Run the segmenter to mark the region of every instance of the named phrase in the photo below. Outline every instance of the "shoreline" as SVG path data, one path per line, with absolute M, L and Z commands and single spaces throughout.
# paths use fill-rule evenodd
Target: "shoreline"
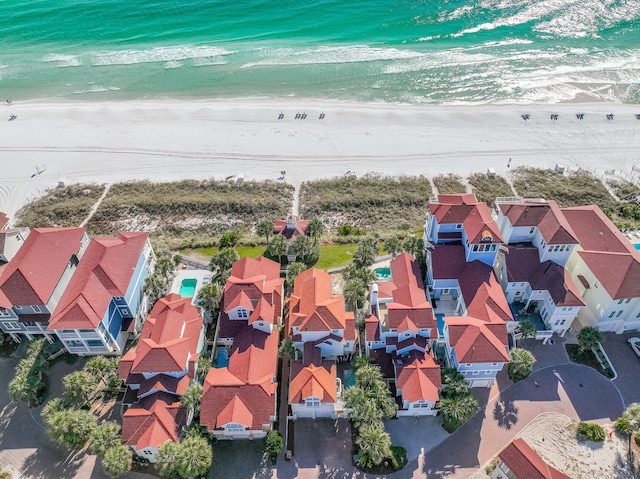
M 223 178 L 243 174 L 247 180 L 277 179 L 283 170 L 287 172 L 285 180 L 298 188 L 303 181 L 340 176 L 349 171 L 361 176 L 370 171 L 386 175 L 435 175 L 451 173 L 463 176 L 493 168 L 500 176 L 508 175 L 507 161 L 512 158 L 511 169 L 520 166 L 554 167 L 558 162 L 568 169 L 584 168 L 600 177 L 611 170 L 630 177 L 636 164 L 640 165 L 640 119 L 640 105 L 616 104 L 602 102 L 518 105 L 404 105 L 289 98 L 281 99 L 146 100 L 103 102 L 36 100 L 1 105 L 7 118 L 13 113 L 17 119 L 0 123 L 4 140 L 1 146 L 0 210 L 13 217 L 22 205 L 62 181 L 66 183 L 110 183 L 129 180 L 169 181 L 183 179 Z M 37 166 L 47 165 L 47 170 L 32 178 Z M 295 119 L 296 113 L 307 113 L 306 119 Z M 577 120 L 576 113 L 584 113 L 584 120 Z M 550 114 L 559 114 L 557 121 L 550 119 Z M 605 116 L 614 113 L 613 121 Z

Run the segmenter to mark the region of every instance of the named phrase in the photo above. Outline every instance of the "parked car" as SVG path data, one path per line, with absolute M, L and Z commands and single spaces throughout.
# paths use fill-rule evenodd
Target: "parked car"
M 636 337 L 633 337 L 628 340 L 628 342 L 637 356 L 640 358 L 640 338 Z

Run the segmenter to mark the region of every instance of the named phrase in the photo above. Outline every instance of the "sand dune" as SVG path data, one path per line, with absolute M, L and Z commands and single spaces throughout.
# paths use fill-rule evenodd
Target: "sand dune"
M 10 114 L 18 115 L 15 121 L 1 121 L 0 168 L 0 210 L 12 216 L 24 203 L 61 181 L 111 183 L 119 181 L 145 179 L 163 181 L 187 178 L 220 178 L 243 173 L 247 179 L 276 179 L 282 170 L 287 171 L 286 180 L 297 186 L 305 180 L 341 175 L 348 171 L 357 173 L 376 172 L 385 174 L 432 175 L 450 172 L 465 176 L 491 167 L 501 174 L 507 173 L 507 161 L 512 158 L 511 168 L 523 165 L 551 167 L 560 162 L 569 168 L 583 167 L 601 176 L 606 170 L 617 169 L 631 176 L 633 164 L 640 163 L 640 121 L 636 119 L 640 107 L 599 103 L 522 106 L 435 106 L 356 104 L 293 99 L 284 101 L 267 100 L 115 102 L 111 103 L 29 102 L 2 106 L 8 119 Z M 47 171 L 32 178 L 37 166 L 47 164 Z M 296 113 L 307 113 L 306 119 L 295 119 Z M 584 113 L 584 120 L 578 120 L 575 113 Z M 556 121 L 549 119 L 554 112 L 559 115 Z M 605 117 L 610 113 L 616 114 L 612 121 Z M 521 119 L 523 114 L 531 115 L 528 121 Z

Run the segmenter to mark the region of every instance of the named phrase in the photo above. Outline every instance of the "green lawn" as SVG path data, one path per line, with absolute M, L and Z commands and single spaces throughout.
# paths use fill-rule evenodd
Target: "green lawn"
M 265 251 L 265 246 L 238 246 L 234 248 L 238 251 L 240 258 L 246 257 L 257 258 L 263 255 Z M 217 252 L 219 248 L 215 247 L 211 247 L 207 248 L 199 248 L 192 250 L 181 250 L 179 254 L 186 256 L 190 256 L 195 252 L 198 256 L 202 256 L 210 258 Z
M 334 245 L 320 245 L 320 256 L 318 261 L 315 266 L 317 269 L 326 269 L 339 266 L 346 265 L 352 260 L 352 256 L 357 247 L 357 244 L 338 244 Z

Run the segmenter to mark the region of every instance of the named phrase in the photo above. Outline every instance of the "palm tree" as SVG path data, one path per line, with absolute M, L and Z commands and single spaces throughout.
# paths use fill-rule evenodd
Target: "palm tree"
M 276 235 L 273 239 L 267 248 L 270 254 L 279 258 L 279 261 L 282 265 L 282 256 L 287 255 L 288 246 L 287 241 L 285 237 L 281 235 Z
M 197 382 L 187 387 L 180 399 L 181 405 L 187 412 L 187 418 L 186 425 L 190 425 L 193 418 L 199 416 L 201 402 L 203 391 L 203 386 Z
M 92 436 L 97 426 L 97 418 L 89 411 L 81 409 L 61 409 L 55 405 L 42 412 L 47 431 L 51 439 L 73 449 L 81 448 Z
M 201 380 L 205 378 L 212 366 L 211 359 L 211 352 L 203 353 L 198 357 L 196 368 L 197 376 Z
M 269 243 L 269 237 L 273 234 L 274 228 L 274 222 L 265 218 L 264 220 L 260 221 L 256 226 L 256 234 L 260 236 L 264 236 L 268 247 Z
M 200 436 L 188 436 L 180 445 L 177 451 L 175 462 L 176 469 L 181 476 L 188 478 L 205 475 L 210 469 L 212 462 L 212 450 L 206 439 Z
M 154 273 L 153 275 L 148 276 L 145 280 L 143 289 L 145 294 L 147 294 L 149 298 L 149 303 L 152 305 L 161 297 L 165 294 L 167 288 L 167 284 L 164 279 Z
M 345 284 L 343 290 L 343 294 L 345 302 L 346 307 L 348 311 L 356 311 L 360 305 L 362 305 L 366 296 L 366 290 L 363 286 L 362 283 L 356 280 L 351 280 Z
M 273 461 L 281 451 L 283 446 L 283 439 L 279 432 L 275 430 L 272 430 L 267 433 L 265 440 L 265 454 L 267 454 Z
M 515 382 L 517 382 L 527 377 L 532 372 L 533 366 L 536 360 L 532 353 L 522 348 L 513 348 L 510 352 L 510 361 L 508 365 L 508 373 L 510 378 Z
M 400 241 L 397 237 L 391 237 L 386 239 L 384 243 L 384 249 L 391 254 L 393 258 L 402 250 L 402 245 Z
M 322 222 L 317 218 L 313 218 L 308 224 L 305 233 L 309 237 L 313 238 L 313 243 L 315 247 L 319 238 L 324 232 L 324 226 Z
M 360 448 L 361 455 L 364 459 L 365 464 L 361 464 L 367 467 L 376 466 L 382 464 L 383 460 L 392 458 L 391 445 L 391 440 L 389 434 L 384 430 L 384 425 L 380 420 L 373 423 L 365 425 L 359 430 L 359 436 L 356 441 Z
M 409 234 L 405 240 L 403 244 L 403 250 L 412 255 L 417 259 L 423 254 L 424 248 L 424 239 L 420 238 L 413 234 Z
M 124 444 L 120 442 L 120 443 L 106 450 L 102 457 L 102 462 L 103 468 L 108 475 L 112 477 L 118 477 L 131 469 L 132 463 L 132 450 Z
M 158 448 L 158 453 L 156 456 L 159 472 L 162 477 L 173 477 L 177 472 L 177 467 L 176 463 L 180 447 L 180 445 L 170 440 L 168 440 Z
M 600 331 L 594 327 L 585 327 L 577 334 L 577 339 L 582 350 L 594 349 L 598 347 L 600 343 L 604 342 L 604 337 Z
M 360 282 L 364 289 L 368 290 L 370 284 L 374 282 L 377 278 L 374 272 L 367 268 L 361 268 L 356 265 L 352 263 L 343 269 L 342 274 L 343 280 L 347 283 L 353 280 Z
M 444 368 L 441 373 L 443 389 L 443 396 L 450 397 L 456 397 L 466 395 L 469 393 L 469 385 L 464 376 L 454 368 Z
M 383 420 L 384 418 L 384 412 L 377 407 L 376 401 L 367 397 L 367 393 L 361 386 L 353 386 L 344 391 L 343 398 L 345 405 L 350 409 L 349 418 L 358 430 L 364 425 Z
M 278 356 L 281 358 L 288 356 L 294 359 L 296 350 L 294 343 L 288 338 L 282 339 L 282 341 L 278 349 Z
M 93 394 L 97 389 L 98 385 L 98 379 L 90 373 L 86 371 L 77 371 L 67 375 L 63 379 L 64 396 L 67 401 L 80 407 L 87 405 L 90 401 Z
M 216 320 L 222 296 L 222 289 L 219 283 L 215 282 L 202 286 L 197 296 L 197 303 L 212 320 Z
M 112 421 L 107 421 L 97 427 L 91 434 L 91 446 L 95 453 L 98 455 L 104 456 L 108 450 L 122 444 L 120 432 L 121 430 L 120 426 L 116 423 Z
M 312 238 L 302 235 L 300 235 L 295 237 L 295 238 L 291 244 L 291 250 L 296 256 L 296 258 L 300 258 L 301 262 L 305 262 L 305 260 L 313 254 L 314 248 L 314 243 Z
M 164 280 L 167 285 L 175 270 L 175 266 L 173 262 L 169 259 L 163 256 L 157 260 L 155 267 L 154 273 Z
M 463 396 L 444 397 L 441 401 L 440 406 L 440 411 L 443 416 L 443 426 L 448 432 L 452 432 L 469 419 L 480 409 L 477 401 L 473 395 L 465 395 Z
M 233 248 L 223 248 L 213 255 L 210 261 L 210 267 L 215 275 L 214 279 L 221 284 L 226 283 L 231 271 L 233 264 L 240 259 L 238 252 Z
M 365 237 L 359 242 L 353 257 L 353 264 L 358 268 L 364 269 L 372 266 L 379 251 L 379 246 L 376 238 L 372 237 Z
M 521 339 L 531 338 L 535 338 L 537 331 L 535 324 L 532 320 L 527 319 L 519 321 L 515 331 L 521 335 Z
M 362 387 L 366 390 L 370 388 L 374 383 L 378 381 L 382 381 L 383 377 L 379 367 L 372 364 L 367 364 L 369 365 L 364 365 L 357 369 L 356 374 L 356 384 Z
M 286 278 L 287 282 L 291 285 L 294 281 L 297 275 L 301 273 L 307 269 L 307 267 L 304 263 L 295 262 L 288 265 L 286 273 Z

